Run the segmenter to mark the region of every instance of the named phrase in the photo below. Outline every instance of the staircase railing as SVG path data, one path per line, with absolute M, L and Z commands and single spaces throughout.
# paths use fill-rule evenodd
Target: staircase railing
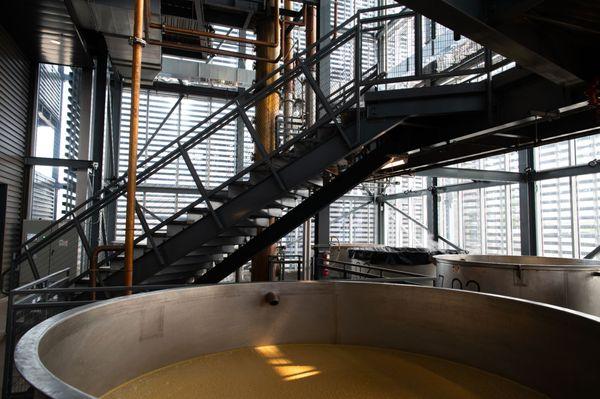
M 271 161 L 274 156 L 290 151 L 297 142 L 315 134 L 320 127 L 330 123 L 335 125 L 349 147 L 354 145 L 357 137 L 346 137 L 338 119 L 341 113 L 355 107 L 357 115 L 356 121 L 358 133 L 361 91 L 374 77 L 383 78 L 380 74 L 373 74 L 370 67 L 367 76 L 362 71 L 362 32 L 373 25 L 380 25 L 386 21 L 404 17 L 408 14 L 399 4 L 363 9 L 313 44 L 297 54 L 286 64 L 282 65 L 266 77 L 249 88 L 172 141 L 138 164 L 137 185 L 143 183 L 161 170 L 179 159 L 183 160 L 198 190 L 199 198 L 151 228 L 148 224 L 140 207 L 137 213 L 143 231 L 135 240 L 136 244 L 148 238 L 150 246 L 160 258 L 151 235 L 204 201 L 218 225 L 220 224 L 209 200 L 215 194 L 221 191 L 234 182 L 242 180 L 259 166 L 266 165 L 283 189 L 288 189 L 278 175 L 277 170 Z M 248 115 L 248 110 L 268 96 L 278 92 L 289 80 L 304 79 L 316 95 L 318 107 L 324 111 L 314 124 L 269 154 L 258 139 L 257 133 Z M 189 153 L 200 144 L 227 125 L 235 121 L 238 117 L 242 118 L 245 126 L 260 154 L 261 158 L 214 188 L 207 190 L 198 174 Z M 108 205 L 116 201 L 126 193 L 127 172 L 119 178 L 23 244 L 15 257 L 14 268 L 27 261 L 35 275 L 39 276 L 34 255 L 73 229 L 77 232 L 85 255 L 90 259 L 93 251 L 92 244 L 85 233 L 84 224 Z M 311 71 L 322 61 L 345 45 L 352 45 L 354 49 L 354 73 L 342 90 L 329 97 L 324 95 Z M 362 18 L 363 15 L 371 15 L 375 13 L 382 14 L 377 17 Z M 284 70 L 289 63 L 294 67 L 288 72 Z M 313 48 L 318 50 L 311 55 Z

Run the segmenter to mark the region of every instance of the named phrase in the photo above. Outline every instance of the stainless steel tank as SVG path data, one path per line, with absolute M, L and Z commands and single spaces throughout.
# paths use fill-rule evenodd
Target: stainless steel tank
M 574 398 L 597 397 L 597 384 L 600 373 L 600 346 L 597 342 L 600 335 L 600 318 L 532 302 L 471 292 L 424 287 L 354 282 L 285 282 L 272 283 L 219 285 L 171 290 L 119 298 L 71 310 L 51 318 L 30 330 L 16 346 L 16 364 L 22 375 L 42 394 L 54 398 L 89 398 L 96 397 L 123 383 L 152 370 L 204 354 L 257 345 L 294 343 L 316 343 L 362 345 L 397 349 L 455 361 L 494 373 L 556 398 Z
M 568 308 L 600 316 L 600 261 L 564 258 L 524 256 L 477 255 L 441 255 L 435 257 L 437 265 L 437 286 L 442 287 L 490 293 L 537 301 Z

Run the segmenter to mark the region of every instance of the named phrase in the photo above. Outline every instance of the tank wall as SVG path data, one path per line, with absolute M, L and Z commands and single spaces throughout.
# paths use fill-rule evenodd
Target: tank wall
M 25 365 L 34 361 L 36 349 L 44 366 L 58 378 L 87 393 L 97 396 L 134 377 L 162 366 L 196 356 L 240 347 L 284 343 L 335 343 L 380 346 L 437 356 L 477 367 L 506 377 L 555 397 L 588 397 L 595 388 L 600 369 L 600 348 L 596 342 L 600 332 L 600 320 L 538 304 L 466 292 L 421 287 L 347 282 L 295 283 L 290 282 L 215 286 L 160 292 L 111 301 L 82 310 L 63 314 L 42 324 L 20 342 L 16 354 L 18 367 L 37 388 L 61 390 L 60 382 L 48 383 L 48 374 L 33 373 Z M 269 290 L 280 294 L 280 303 L 276 307 L 265 303 L 264 297 Z
M 466 256 L 437 256 L 437 286 L 442 287 L 503 295 L 551 304 L 576 310 L 595 315 L 600 317 L 600 261 L 580 261 L 573 259 L 565 259 L 561 265 L 558 258 L 504 256 Z
M 302 287 L 290 286 L 286 291 L 286 298 L 274 308 L 263 300 L 270 287 L 245 284 L 234 290 L 229 286 L 217 286 L 206 289 L 188 289 L 144 295 L 91 309 L 51 329 L 40 343 L 40 355 L 46 367 L 62 380 L 96 397 L 139 375 L 167 365 L 203 354 L 218 352 L 241 347 L 281 343 L 305 342 L 310 343 L 335 343 L 334 293 L 324 285 L 310 284 Z

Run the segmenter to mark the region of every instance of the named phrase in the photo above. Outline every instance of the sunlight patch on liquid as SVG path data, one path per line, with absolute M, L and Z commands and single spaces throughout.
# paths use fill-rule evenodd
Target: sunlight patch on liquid
M 293 381 L 317 375 L 321 373 L 315 366 L 307 365 L 294 365 L 290 359 L 285 357 L 284 353 L 276 346 L 270 345 L 268 346 L 263 346 L 254 348 L 259 354 L 267 359 L 267 363 L 271 365 L 277 374 L 285 381 Z

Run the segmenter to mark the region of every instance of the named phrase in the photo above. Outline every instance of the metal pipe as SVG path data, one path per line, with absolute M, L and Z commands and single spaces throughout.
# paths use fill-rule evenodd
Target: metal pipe
M 242 53 L 224 50 L 208 47 L 190 44 L 186 44 L 175 42 L 158 40 L 154 40 L 150 39 L 152 40 L 148 40 L 148 44 L 157 45 L 163 47 L 183 50 L 195 52 L 204 52 L 217 55 L 231 56 L 232 57 L 239 58 L 248 59 L 256 61 L 261 61 L 271 63 L 277 63 L 279 60 L 279 56 L 278 58 L 270 59 L 251 55 L 251 54 Z
M 197 30 L 181 28 L 169 25 L 154 23 L 150 23 L 150 27 L 160 29 L 165 32 L 174 33 L 190 36 L 200 36 L 247 44 L 269 47 L 279 47 L 279 37 L 276 37 L 274 42 L 250 39 L 242 37 Z
M 338 11 L 338 0 L 334 0 L 334 4 L 333 23 L 333 39 L 336 39 L 337 35 L 337 31 Z
M 135 230 L 135 199 L 137 168 L 137 149 L 139 117 L 139 108 L 141 73 L 142 51 L 144 44 L 143 38 L 144 0 L 136 0 L 135 7 L 133 36 L 131 41 L 133 49 L 132 66 L 132 78 L 129 149 L 127 188 L 126 223 L 125 234 L 124 286 L 133 286 L 133 265 Z M 130 295 L 132 291 L 128 290 L 126 294 Z
M 102 252 L 111 251 L 119 251 L 123 250 L 123 246 L 117 245 L 101 245 L 103 246 L 98 246 L 94 248 L 90 261 L 90 286 L 92 289 L 96 288 L 96 284 L 97 264 L 98 255 Z M 96 301 L 96 291 L 91 291 L 91 299 Z
M 309 48 L 306 58 L 313 57 L 316 52 L 316 47 L 312 45 L 316 42 L 317 25 L 316 27 L 316 7 L 307 5 L 305 37 L 306 37 L 306 47 Z M 316 98 L 315 93 L 307 84 L 305 92 L 306 94 L 306 126 L 310 126 L 315 123 L 316 117 Z M 310 74 L 314 77 L 316 69 L 316 63 L 312 63 L 308 66 Z
M 280 49 L 279 54 L 273 58 L 267 58 L 244 53 L 224 50 L 216 48 L 181 43 L 177 42 L 149 39 L 147 44 L 157 45 L 163 47 L 183 50 L 197 52 L 205 52 L 211 54 L 227 56 L 257 61 L 262 61 L 275 64 L 279 62 L 284 55 L 283 43 L 287 25 L 301 27 L 305 26 L 306 22 L 307 6 L 304 6 L 303 21 L 294 21 L 292 18 L 280 20 L 279 6 L 275 7 L 275 15 L 274 19 L 280 27 L 280 35 L 275 36 L 275 42 L 263 40 L 256 40 L 239 37 L 181 28 L 152 23 L 151 27 L 182 34 L 197 35 L 218 38 L 222 40 L 226 40 L 259 46 L 278 48 Z

